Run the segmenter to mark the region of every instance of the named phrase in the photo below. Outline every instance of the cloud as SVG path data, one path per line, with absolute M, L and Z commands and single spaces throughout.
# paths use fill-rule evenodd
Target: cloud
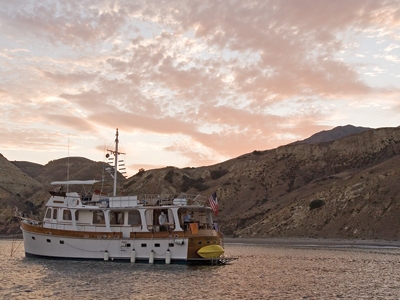
M 73 72 L 69 73 L 55 72 L 45 71 L 45 70 L 41 73 L 43 73 L 44 80 L 50 80 L 54 82 L 55 84 L 60 85 L 68 85 L 81 84 L 95 81 L 99 75 L 99 72 L 91 73 L 90 73 L 83 71 Z
M 391 44 L 385 48 L 384 51 L 386 52 L 390 52 L 395 49 L 400 48 L 400 45 L 395 44 Z
M 127 16 L 124 10 L 108 4 L 108 1 L 82 1 L 78 3 L 74 3 L 67 1 L 55 1 L 33 2 L 16 1 L 12 3 L 3 1 L 3 8 L 0 15 L 3 23 L 3 32 L 16 38 L 24 37 L 39 38 L 56 45 L 60 43 L 73 47 L 82 47 L 82 44 L 92 43 L 98 41 L 108 40 L 116 36 L 120 28 L 125 24 Z
M 1 136 L 3 140 L 2 145 L 2 150 L 20 148 L 18 149 L 41 151 L 55 151 L 60 149 L 64 150 L 66 147 L 65 141 L 61 134 L 54 131 L 49 130 L 45 130 L 24 128 L 16 128 L 10 129 L 4 128 L 2 131 Z M 22 157 L 19 159 L 23 160 L 26 158 Z
M 4 117 L 0 121 L 0 125 L 9 131 L 1 135 L 8 139 L 14 130 L 24 146 L 37 138 L 37 144 L 46 143 L 47 136 L 35 133 L 48 125 L 53 132 L 70 131 L 100 137 L 105 128 L 119 128 L 131 134 L 169 137 L 161 148 L 169 155 L 182 157 L 192 166 L 212 163 L 255 150 L 268 149 L 306 137 L 320 130 L 328 129 L 334 122 L 352 122 L 339 119 L 346 115 L 341 110 L 349 109 L 351 102 L 374 98 L 383 105 L 393 102 L 400 88 L 398 84 L 388 84 L 378 88 L 369 77 L 382 80 L 387 73 L 397 77 L 397 69 L 380 61 L 397 64 L 398 30 L 400 26 L 398 1 L 383 2 L 358 0 L 342 1 L 199 1 L 90 1 L 76 2 L 51 0 L 43 2 L 3 1 L 0 10 L 0 79 L 0 94 Z M 360 42 L 371 42 L 368 55 L 360 51 Z M 9 146 L 18 144 L 18 139 L 11 138 Z M 50 139 L 47 144 L 54 145 L 54 140 Z M 30 134 L 28 141 L 23 134 Z
M 62 126 L 65 128 L 69 128 L 77 130 L 77 131 L 86 132 L 94 131 L 95 129 L 94 127 L 90 125 L 90 123 L 86 121 L 86 120 L 76 116 L 72 116 L 56 114 L 49 114 L 45 116 L 45 120 L 49 123 L 47 124 L 53 124 L 58 126 Z

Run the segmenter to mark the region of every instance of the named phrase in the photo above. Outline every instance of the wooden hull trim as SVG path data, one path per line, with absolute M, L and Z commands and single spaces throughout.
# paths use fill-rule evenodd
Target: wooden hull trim
M 111 232 L 101 231 L 97 232 L 87 231 L 78 231 L 55 229 L 43 227 L 42 226 L 32 225 L 22 222 L 21 225 L 21 230 L 31 233 L 62 237 L 80 238 L 87 239 L 99 238 L 116 239 L 122 239 L 123 237 L 121 232 Z M 219 233 L 213 230 L 201 230 L 195 235 L 187 231 L 157 232 L 131 232 L 129 238 L 132 239 L 141 239 L 164 238 L 210 238 L 214 239 L 223 237 Z

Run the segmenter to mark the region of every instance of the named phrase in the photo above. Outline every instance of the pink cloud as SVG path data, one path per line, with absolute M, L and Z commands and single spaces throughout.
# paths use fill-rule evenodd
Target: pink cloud
M 86 82 L 92 82 L 96 80 L 100 74 L 99 72 L 90 73 L 82 71 L 76 72 L 67 73 L 57 72 L 52 72 L 43 70 L 42 73 L 45 81 L 46 80 L 51 80 L 55 82 L 57 84 L 67 85 Z
M 272 148 L 327 128 L 327 111 L 322 103 L 342 103 L 366 98 L 395 99 L 400 86 L 375 87 L 365 80 L 357 65 L 340 58 L 338 54 L 346 51 L 346 41 L 359 38 L 369 32 L 393 39 L 400 25 L 398 1 L 369 1 L 361 0 L 339 1 L 210 1 L 189 1 L 123 1 L 116 3 L 101 1 L 32 3 L 28 5 L 17 1 L 6 2 L 0 10 L 0 37 L 5 49 L 0 49 L 0 100 L 3 106 L 1 126 L 15 132 L 25 146 L 36 138 L 35 133 L 28 138 L 22 136 L 27 126 L 39 127 L 49 125 L 53 128 L 96 133 L 99 127 L 118 127 L 129 132 L 185 136 L 185 142 L 170 140 L 164 150 L 185 157 L 193 165 L 214 163 L 214 157 L 235 157 L 250 151 Z M 37 134 L 37 143 L 46 143 L 46 137 Z M 189 147 L 186 141 L 192 142 L 200 147 Z M 15 129 L 9 124 L 20 123 Z M 8 139 L 13 133 L 3 133 Z M 17 139 L 11 138 L 12 143 L 17 144 Z
M 91 124 L 81 117 L 76 116 L 72 116 L 57 114 L 48 114 L 45 116 L 45 120 L 49 123 L 47 124 L 52 124 L 66 128 L 69 128 L 74 129 L 79 132 L 91 132 L 95 131 L 95 128 Z
M 46 151 L 57 149 L 65 149 L 65 141 L 64 137 L 60 134 L 54 131 L 43 130 L 39 129 L 19 128 L 13 128 L 9 129 L 4 127 L 2 130 L 1 137 L 3 142 L 2 143 L 2 150 L 17 148 L 18 149 L 31 150 Z M 25 158 L 21 157 L 21 161 Z
M 61 43 L 78 47 L 83 43 L 107 40 L 116 35 L 118 31 L 126 22 L 127 15 L 124 10 L 115 10 L 101 11 L 93 5 L 102 4 L 97 2 L 78 3 L 66 2 L 57 3 L 53 2 L 39 3 L 32 5 L 20 6 L 18 10 L 13 10 L 12 13 L 2 13 L 2 19 L 7 26 L 6 31 L 8 34 L 16 36 L 26 36 L 28 30 L 28 35 L 38 38 L 45 38 L 53 44 Z M 12 9 L 15 3 L 8 3 L 6 6 Z M 102 3 L 107 5 L 107 2 Z

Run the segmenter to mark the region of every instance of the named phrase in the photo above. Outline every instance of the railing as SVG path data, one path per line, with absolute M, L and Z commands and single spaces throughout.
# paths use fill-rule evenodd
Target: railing
M 20 212 L 19 213 L 17 216 L 17 218 L 21 221 L 19 222 L 24 222 L 28 224 L 37 226 L 41 226 L 43 225 L 43 221 L 35 219 L 35 217 L 33 215 Z
M 206 204 L 208 199 L 205 196 L 189 194 L 181 194 L 177 196 L 176 195 L 162 194 L 156 195 L 158 194 L 145 194 L 137 196 L 137 200 L 139 205 L 150 206 L 154 206 L 177 205 L 184 205 L 203 206 Z
M 145 206 L 159 206 L 178 205 L 201 206 L 205 206 L 208 200 L 208 198 L 204 196 L 191 194 L 185 194 L 183 193 L 178 195 L 168 194 L 140 194 L 136 196 L 106 197 L 102 196 L 100 197 L 96 195 L 91 198 L 82 198 L 82 204 L 87 205 L 91 205 L 101 207 L 114 207 Z M 118 202 L 122 203 L 118 206 Z M 110 204 L 112 201 L 112 205 Z

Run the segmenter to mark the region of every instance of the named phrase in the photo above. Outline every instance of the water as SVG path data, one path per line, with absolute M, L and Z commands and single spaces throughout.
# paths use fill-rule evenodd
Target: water
M 400 299 L 400 249 L 371 248 L 339 249 L 312 247 L 298 248 L 260 245 L 226 244 L 226 255 L 239 258 L 227 266 L 202 266 L 133 264 L 122 262 L 53 260 L 25 258 L 22 243 L 11 258 L 12 240 L 0 240 L 0 299 L 188 299 Z

